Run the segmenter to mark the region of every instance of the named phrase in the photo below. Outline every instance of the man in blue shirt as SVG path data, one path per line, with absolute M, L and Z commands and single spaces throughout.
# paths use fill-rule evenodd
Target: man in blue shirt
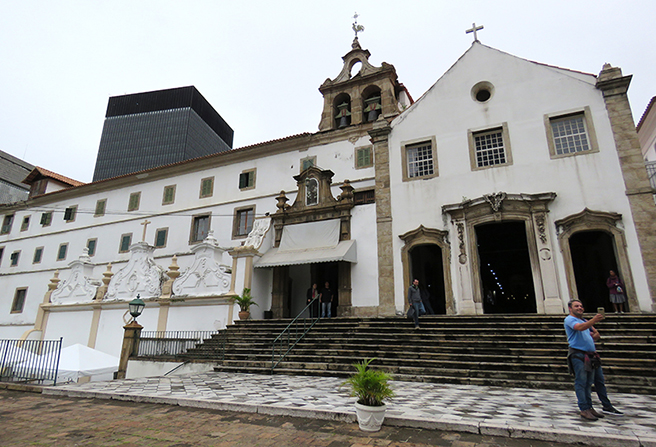
M 584 308 L 581 301 L 573 300 L 568 303 L 569 315 L 565 318 L 564 323 L 569 345 L 568 363 L 575 376 L 575 390 L 581 417 L 594 421 L 604 416 L 592 408 L 591 390 L 593 383 L 603 408 L 602 412 L 613 415 L 622 415 L 623 413 L 615 409 L 608 398 L 599 356 L 596 352 L 595 341 L 600 340 L 600 335 L 593 325 L 605 318 L 603 314 L 598 313 L 589 321 L 583 319 Z

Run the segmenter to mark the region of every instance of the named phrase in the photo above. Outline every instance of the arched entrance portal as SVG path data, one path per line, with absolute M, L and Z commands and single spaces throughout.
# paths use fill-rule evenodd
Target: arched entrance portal
M 480 263 L 479 263 L 484 313 L 536 313 L 536 301 L 532 270 L 528 247 L 525 221 L 507 221 L 506 222 L 481 224 L 475 227 L 477 245 Z
M 581 231 L 572 235 L 569 240 L 572 262 L 578 297 L 589 312 L 593 312 L 599 307 L 604 307 L 606 311 L 612 311 L 612 306 L 609 300 L 609 294 L 605 283 L 610 270 L 618 271 L 617 262 L 613 246 L 613 239 L 611 235 L 602 231 Z M 619 272 L 621 278 L 623 273 Z
M 422 301 L 425 296 L 430 304 L 430 308 L 426 308 L 428 313 L 437 314 L 446 314 L 446 302 L 444 272 L 442 257 L 442 251 L 439 246 L 433 244 L 417 245 L 410 250 L 410 256 L 412 277 L 419 280 L 420 288 L 422 295 Z

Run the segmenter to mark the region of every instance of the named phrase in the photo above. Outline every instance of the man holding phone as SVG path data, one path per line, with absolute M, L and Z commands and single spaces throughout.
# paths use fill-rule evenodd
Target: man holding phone
M 596 351 L 595 342 L 601 338 L 599 332 L 592 326 L 606 317 L 602 312 L 598 313 L 590 320 L 583 319 L 584 308 L 582 302 L 578 300 L 573 300 L 568 303 L 569 315 L 565 318 L 564 323 L 569 345 L 568 366 L 575 376 L 575 390 L 581 417 L 588 420 L 595 421 L 605 416 L 592 408 L 591 388 L 593 384 L 603 408 L 603 413 L 619 416 L 624 414 L 614 408 L 607 395 L 600 357 Z

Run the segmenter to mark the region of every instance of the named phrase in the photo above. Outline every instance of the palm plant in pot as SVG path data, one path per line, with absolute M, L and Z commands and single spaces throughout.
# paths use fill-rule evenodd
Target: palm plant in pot
M 384 419 L 386 408 L 386 404 L 382 401 L 395 395 L 389 384 L 391 378 L 390 374 L 384 372 L 379 370 L 370 369 L 369 366 L 375 359 L 366 359 L 361 362 L 353 364 L 357 371 L 343 383 L 351 388 L 351 396 L 358 397 L 355 405 L 358 422 L 361 430 L 373 432 L 380 430 Z
M 251 294 L 251 288 L 244 288 L 241 297 L 239 294 L 233 298 L 235 303 L 237 303 L 240 307 L 239 317 L 241 320 L 245 320 L 249 318 L 250 314 L 250 307 L 254 305 L 259 306 L 254 300 Z

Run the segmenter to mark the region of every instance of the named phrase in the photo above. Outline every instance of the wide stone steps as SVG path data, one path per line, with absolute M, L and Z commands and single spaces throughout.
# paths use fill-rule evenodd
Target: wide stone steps
M 348 377 L 354 370 L 352 364 L 366 358 L 376 358 L 374 365 L 393 374 L 394 379 L 444 383 L 540 388 L 572 389 L 573 381 L 567 370 L 566 362 L 567 348 L 562 316 L 522 315 L 486 315 L 482 316 L 441 316 L 421 317 L 421 330 L 414 330 L 411 322 L 404 318 L 337 318 L 319 321 L 275 369 L 275 373 Z M 609 390 L 642 393 L 656 393 L 656 315 L 608 315 L 605 321 L 597 325 L 603 337 L 599 345 Z M 184 358 L 194 361 L 216 359 L 222 354 L 219 338 L 227 335 L 226 349 L 219 370 L 271 374 L 272 342 L 292 320 L 239 321 L 221 334 L 190 351 Z

